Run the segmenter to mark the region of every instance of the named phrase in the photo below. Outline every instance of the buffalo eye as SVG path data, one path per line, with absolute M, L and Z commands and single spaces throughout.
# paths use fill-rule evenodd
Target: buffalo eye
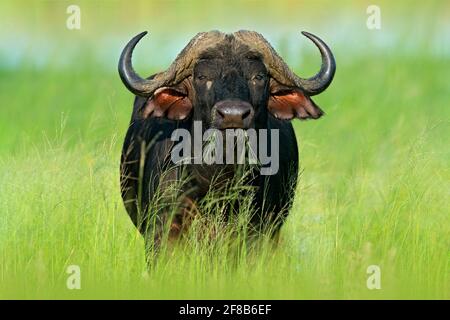
M 199 80 L 205 80 L 207 77 L 204 75 L 198 75 L 197 78 Z
M 253 79 L 254 80 L 259 81 L 257 82 L 261 82 L 264 81 L 265 77 L 266 76 L 262 74 L 258 74 L 254 76 Z

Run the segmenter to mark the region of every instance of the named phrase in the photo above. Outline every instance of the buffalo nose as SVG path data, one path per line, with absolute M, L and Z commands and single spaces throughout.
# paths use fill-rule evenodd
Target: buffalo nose
M 215 122 L 217 127 L 221 129 L 232 128 L 248 128 L 250 125 L 253 119 L 254 110 L 251 104 L 247 102 L 239 100 L 224 100 L 215 104 L 213 108 Z

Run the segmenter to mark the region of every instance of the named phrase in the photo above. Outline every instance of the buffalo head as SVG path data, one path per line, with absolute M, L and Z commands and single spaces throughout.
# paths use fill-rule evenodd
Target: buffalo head
M 235 128 L 263 128 L 267 122 L 269 113 L 277 119 L 288 120 L 295 118 L 304 119 L 317 119 L 324 113 L 309 97 L 323 92 L 332 81 L 335 71 L 335 61 L 332 53 L 326 44 L 317 37 L 307 32 L 302 32 L 319 48 L 322 58 L 321 70 L 314 76 L 308 79 L 301 78 L 293 72 L 271 46 L 259 33 L 248 31 L 239 31 L 232 34 L 225 34 L 218 31 L 198 33 L 181 52 L 167 70 L 154 75 L 146 79 L 140 77 L 133 69 L 131 59 L 133 50 L 138 42 L 147 32 L 143 32 L 131 39 L 124 49 L 120 58 L 118 67 L 121 78 L 126 87 L 136 95 L 149 98 L 140 112 L 141 119 L 152 117 L 163 117 L 173 120 L 183 120 L 189 118 L 202 121 L 205 127 L 220 129 Z

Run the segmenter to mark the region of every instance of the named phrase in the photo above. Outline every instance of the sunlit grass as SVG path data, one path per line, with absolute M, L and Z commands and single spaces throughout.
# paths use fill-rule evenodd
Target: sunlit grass
M 35 39 L 26 48 L 20 65 L 9 64 L 8 49 L 0 51 L 0 298 L 249 298 L 299 299 L 304 298 L 372 299 L 385 298 L 450 298 L 449 278 L 450 246 L 449 202 L 450 116 L 448 89 L 449 60 L 444 45 L 436 47 L 436 31 L 443 30 L 447 2 L 433 1 L 422 10 L 407 10 L 411 17 L 400 20 L 406 9 L 401 5 L 388 6 L 382 1 L 383 27 L 379 34 L 365 30 L 365 3 L 346 2 L 334 10 L 326 0 L 313 5 L 301 1 L 281 8 L 277 2 L 249 1 L 231 20 L 232 5 L 223 13 L 220 2 L 210 9 L 206 19 L 201 3 L 135 2 L 139 9 L 135 17 L 128 12 L 135 9 L 124 3 L 83 3 L 83 26 L 79 33 L 70 33 L 64 28 L 66 3 L 36 1 L 30 11 L 22 10 L 28 3 L 5 2 L 2 12 L 9 17 L 0 20 Z M 183 47 L 173 18 L 185 14 L 185 34 L 221 27 L 227 31 L 248 27 L 271 35 L 308 29 L 325 38 L 334 50 L 338 64 L 335 80 L 325 93 L 312 99 L 327 112 L 320 121 L 293 121 L 300 147 L 301 174 L 294 206 L 281 232 L 280 244 L 276 250 L 263 238 L 259 250 L 249 250 L 227 229 L 214 240 L 198 237 L 196 227 L 179 246 L 164 247 L 155 270 L 147 271 L 144 253 L 144 242 L 127 215 L 119 191 L 119 162 L 122 143 L 131 113 L 132 96 L 122 85 L 116 71 L 117 54 L 129 35 L 150 27 L 151 38 L 136 51 L 137 69 L 144 76 L 147 70 L 157 71 L 171 58 L 166 52 Z M 316 72 L 320 61 L 314 48 L 298 35 L 291 43 L 290 36 L 279 40 L 277 48 L 299 74 L 307 76 Z M 369 290 L 366 285 L 368 265 L 378 265 L 381 269 L 381 290 Z M 67 290 L 68 265 L 80 265 L 82 290 Z M 17 34 L 8 32 L 4 42 L 14 49 Z M 403 39 L 381 49 L 380 39 Z M 217 210 L 210 201 L 202 204 L 205 210 Z M 254 9 L 255 3 L 267 4 L 266 9 Z M 168 19 L 158 19 L 158 14 L 165 11 Z M 50 42 L 49 52 L 42 50 Z M 216 215 L 210 223 L 219 223 Z M 424 12 L 435 19 L 428 21 Z M 301 51 L 297 41 L 303 42 Z
M 0 297 L 5 298 L 20 297 L 31 298 L 272 298 L 448 298 L 449 237 L 448 208 L 449 111 L 444 96 L 431 92 L 442 92 L 447 84 L 445 78 L 433 76 L 442 71 L 443 62 L 421 56 L 400 62 L 395 57 L 385 62 L 363 57 L 340 67 L 335 85 L 316 101 L 328 112 L 322 120 L 314 122 L 294 121 L 301 150 L 302 174 L 294 207 L 282 231 L 281 244 L 276 251 L 264 243 L 258 253 L 239 253 L 237 260 L 230 261 L 228 241 L 210 246 L 201 241 L 163 252 L 155 271 L 146 273 L 143 241 L 126 214 L 119 193 L 119 159 L 121 143 L 127 126 L 131 97 L 121 86 L 115 76 L 103 79 L 94 90 L 90 70 L 81 70 L 75 78 L 57 71 L 44 75 L 45 86 L 28 86 L 33 71 L 23 70 L 8 77 L 23 83 L 17 94 L 23 97 L 10 100 L 9 111 L 2 107 L 2 141 L 6 141 L 0 161 L 1 190 L 0 195 Z M 82 291 L 69 291 L 66 287 L 66 267 L 72 264 L 80 265 L 82 273 Z M 370 291 L 366 286 L 366 268 L 374 263 L 382 269 L 382 289 Z M 381 64 L 390 66 L 390 77 L 384 74 Z M 6 101 L 8 92 L 2 91 L 2 101 Z

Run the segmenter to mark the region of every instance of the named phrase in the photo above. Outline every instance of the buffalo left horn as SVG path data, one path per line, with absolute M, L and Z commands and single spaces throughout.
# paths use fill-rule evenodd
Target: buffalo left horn
M 235 36 L 253 50 L 261 54 L 268 70 L 272 77 L 279 82 L 285 85 L 298 87 L 311 96 L 316 95 L 324 91 L 331 83 L 335 74 L 336 66 L 335 60 L 331 50 L 319 37 L 307 32 L 302 32 L 302 34 L 311 40 L 318 48 L 321 54 L 322 60 L 321 70 L 313 77 L 306 79 L 300 77 L 295 74 L 277 53 L 266 39 L 257 32 L 241 30 L 235 33 Z

